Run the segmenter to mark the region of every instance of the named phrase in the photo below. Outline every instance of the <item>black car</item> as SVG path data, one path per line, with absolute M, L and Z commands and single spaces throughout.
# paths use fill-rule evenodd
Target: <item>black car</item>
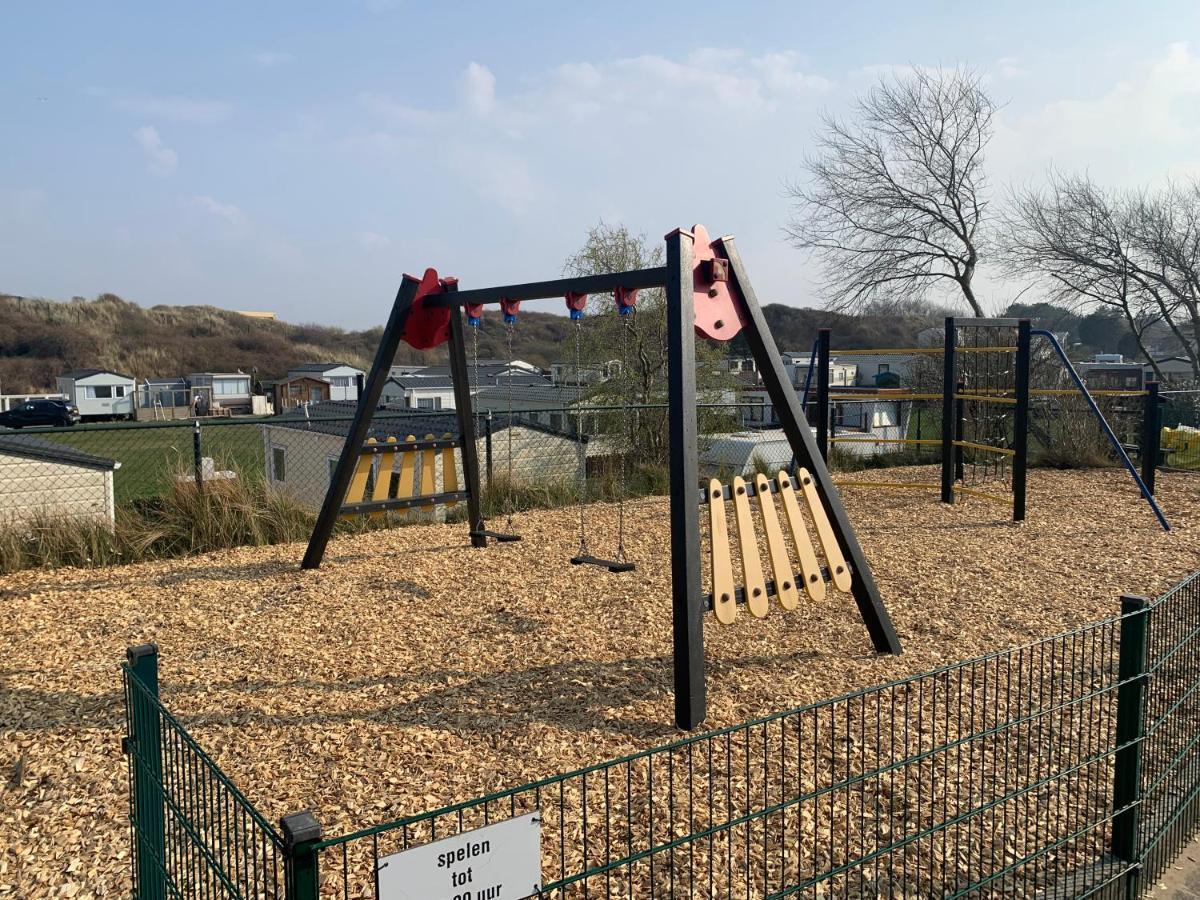
M 0 412 L 0 426 L 17 429 L 30 426 L 72 426 L 80 420 L 80 414 L 77 408 L 63 400 L 36 399 L 23 402 L 4 412 Z

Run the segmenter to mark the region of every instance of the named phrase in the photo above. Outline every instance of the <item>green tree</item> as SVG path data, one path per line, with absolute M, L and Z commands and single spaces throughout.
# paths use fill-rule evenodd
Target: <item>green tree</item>
M 638 293 L 635 314 L 619 316 L 613 294 L 590 295 L 585 319 L 578 323 L 573 336 L 579 345 L 579 362 L 584 369 L 603 368 L 614 375 L 588 386 L 585 403 L 600 407 L 652 406 L 667 403 L 667 341 L 665 292 L 661 289 L 649 289 Z M 663 265 L 664 246 L 651 243 L 644 234 L 633 234 L 626 225 L 601 222 L 589 229 L 583 245 L 564 262 L 564 275 L 579 276 L 624 271 Z M 640 410 L 631 422 L 623 410 L 600 418 L 602 433 L 627 435 L 632 450 L 648 458 L 664 459 L 666 451 L 665 411 Z M 697 395 L 701 403 L 736 402 L 736 381 L 721 365 L 724 346 L 697 338 L 696 349 Z M 729 426 L 733 411 L 713 413 L 704 409 L 701 416 L 701 433 Z

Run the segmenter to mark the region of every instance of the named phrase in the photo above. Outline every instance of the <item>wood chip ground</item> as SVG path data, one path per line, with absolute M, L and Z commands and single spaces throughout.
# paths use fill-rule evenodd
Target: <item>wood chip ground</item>
M 301 545 L 234 550 L 193 558 L 104 570 L 29 571 L 0 581 L 0 897 L 116 897 L 129 893 L 127 803 L 119 665 L 127 646 L 152 640 L 160 646 L 164 700 L 251 800 L 270 817 L 311 807 L 330 836 L 673 740 L 667 503 L 661 498 L 629 504 L 627 544 L 638 571 L 622 575 L 567 563 L 578 547 L 576 510 L 536 511 L 515 517 L 523 542 L 472 551 L 461 524 L 412 526 L 336 540 L 321 570 L 300 572 Z M 1160 475 L 1160 499 L 1175 528 L 1164 535 L 1122 471 L 1059 472 L 1031 472 L 1029 521 L 1013 527 L 1002 507 L 974 500 L 945 508 L 931 494 L 847 488 L 844 497 L 906 650 L 900 658 L 875 657 L 847 594 L 754 621 L 743 612 L 730 628 L 706 620 L 710 726 L 718 727 L 885 681 L 1113 615 L 1121 592 L 1154 594 L 1196 567 L 1200 553 L 1200 477 Z M 604 556 L 616 546 L 616 506 L 589 507 L 590 550 Z M 932 480 L 930 471 L 895 470 L 855 476 L 864 480 Z

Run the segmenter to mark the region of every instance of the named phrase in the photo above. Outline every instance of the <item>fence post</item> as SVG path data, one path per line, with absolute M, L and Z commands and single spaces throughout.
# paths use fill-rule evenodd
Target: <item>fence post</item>
M 1143 423 L 1141 442 L 1141 455 L 1142 479 L 1151 495 L 1155 494 L 1155 477 L 1159 462 L 1161 435 L 1160 387 L 1158 381 L 1150 381 L 1145 384 L 1146 392 L 1144 396 Z
M 286 870 L 286 900 L 317 900 L 319 892 L 319 855 L 313 846 L 322 839 L 322 827 L 309 810 L 303 810 L 284 816 L 279 820 L 285 843 L 287 861 Z
M 817 426 L 816 430 L 817 444 L 823 459 L 827 462 L 829 457 L 830 395 L 830 329 L 819 329 L 817 341 Z
M 136 685 L 129 688 L 129 732 L 126 750 L 132 757 L 131 773 L 132 809 L 136 856 L 136 876 L 135 895 L 138 900 L 164 900 L 166 893 L 164 806 L 162 782 L 161 718 L 153 703 L 147 702 Z M 154 700 L 159 698 L 158 670 L 158 648 L 154 643 L 128 647 L 126 654 L 131 675 Z
M 1028 450 L 1028 430 L 1030 409 L 1031 322 L 1027 319 L 1020 319 L 1018 325 L 1018 336 L 1015 363 L 1015 404 L 1013 429 L 1014 451 L 1012 465 L 1013 521 L 1024 521 L 1026 513 L 1027 462 Z
M 201 434 L 200 420 L 196 418 L 193 433 L 193 449 L 194 475 L 196 487 L 199 493 L 203 493 L 203 472 Z
M 1149 614 L 1149 599 L 1140 596 L 1126 595 L 1121 597 L 1121 612 L 1116 729 L 1116 752 L 1114 761 L 1112 846 L 1112 856 L 1131 863 L 1137 861 L 1140 808 L 1142 743 L 1144 724 L 1144 701 L 1147 659 L 1147 629 Z
M 947 317 L 944 324 L 945 330 L 943 357 L 942 410 L 941 433 L 941 503 L 954 504 L 954 451 L 955 405 L 954 391 L 956 367 L 956 326 L 954 317 Z

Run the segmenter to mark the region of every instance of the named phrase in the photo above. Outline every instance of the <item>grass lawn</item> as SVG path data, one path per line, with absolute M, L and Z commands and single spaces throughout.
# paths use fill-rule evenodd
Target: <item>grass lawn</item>
M 190 422 L 174 424 L 143 423 L 92 425 L 52 431 L 29 431 L 41 438 L 62 443 L 79 450 L 119 461 L 122 465 L 113 475 L 117 505 L 162 494 L 175 473 L 192 473 L 194 467 L 193 428 Z M 245 477 L 262 477 L 265 471 L 262 438 L 259 423 L 255 422 L 227 422 L 201 425 L 201 451 L 203 456 L 213 458 L 216 470 L 233 469 Z

